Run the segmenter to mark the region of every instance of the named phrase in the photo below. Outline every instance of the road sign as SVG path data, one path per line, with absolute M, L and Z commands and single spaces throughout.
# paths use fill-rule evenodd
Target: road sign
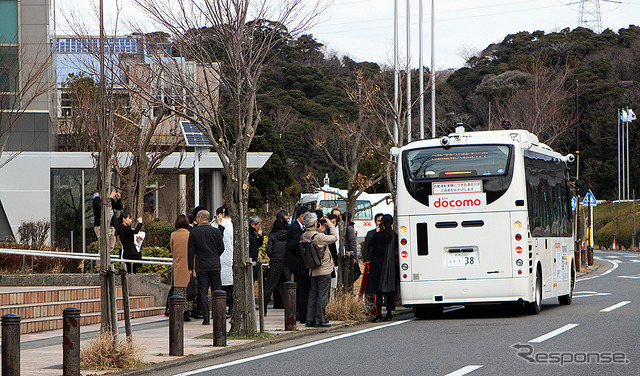
M 595 197 L 591 191 L 589 190 L 587 194 L 584 198 L 582 204 L 584 206 L 588 206 L 593 207 L 597 206 L 597 202 Z
M 576 197 L 572 197 L 571 202 L 571 207 L 573 211 L 575 211 L 577 206 L 577 199 Z

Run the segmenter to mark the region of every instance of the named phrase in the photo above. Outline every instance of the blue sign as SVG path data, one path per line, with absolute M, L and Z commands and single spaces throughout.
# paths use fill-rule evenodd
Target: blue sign
M 575 211 L 577 206 L 577 199 L 576 197 L 572 197 L 571 202 L 571 207 L 573 211 Z
M 596 207 L 597 206 L 597 202 L 595 197 L 591 191 L 589 190 L 587 194 L 584 198 L 582 204 L 584 206 Z

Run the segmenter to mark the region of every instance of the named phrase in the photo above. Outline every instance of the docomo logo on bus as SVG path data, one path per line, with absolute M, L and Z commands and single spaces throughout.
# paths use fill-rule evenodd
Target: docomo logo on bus
M 484 194 L 462 194 L 448 195 L 430 196 L 429 201 L 430 207 L 436 209 L 447 209 L 470 208 L 481 208 L 486 206 L 486 195 Z

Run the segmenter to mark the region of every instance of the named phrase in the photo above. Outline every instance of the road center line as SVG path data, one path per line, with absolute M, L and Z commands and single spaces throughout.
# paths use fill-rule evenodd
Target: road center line
M 560 334 L 578 326 L 580 324 L 568 324 L 564 326 L 551 332 L 544 335 L 536 338 L 527 342 L 531 343 L 540 343 L 546 340 L 556 336 Z
M 414 319 L 409 320 L 403 320 L 383 325 L 376 326 L 358 331 L 344 334 L 292 347 L 264 354 L 258 355 L 229 362 L 194 370 L 179 374 L 176 376 L 185 376 L 192 375 L 213 370 L 232 366 L 278 355 L 290 352 L 315 346 L 334 341 L 386 328 L 406 323 Z
M 599 311 L 601 312 L 610 312 L 616 309 L 631 303 L 630 301 L 623 301 L 621 302 L 606 308 L 605 308 Z
M 444 376 L 460 376 L 465 375 L 478 369 L 484 366 L 480 365 L 468 365 L 458 370 L 453 372 L 446 375 Z

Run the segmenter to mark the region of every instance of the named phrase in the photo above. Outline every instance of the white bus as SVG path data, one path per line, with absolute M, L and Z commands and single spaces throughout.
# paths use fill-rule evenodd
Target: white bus
M 358 196 L 356 203 L 356 212 L 353 219 L 355 232 L 359 238 L 365 237 L 367 232 L 375 228 L 374 216 L 379 213 L 393 215 L 394 211 L 394 207 L 393 202 L 389 193 L 377 193 L 371 194 L 364 192 Z M 321 209 L 326 216 L 334 209 L 338 208 L 343 214 L 346 210 L 346 201 L 342 198 L 347 196 L 347 190 L 342 190 L 325 185 L 314 193 L 302 194 L 300 199 L 295 207 L 305 206 L 311 210 Z
M 514 303 L 532 314 L 539 314 L 542 299 L 557 297 L 560 304 L 571 304 L 575 278 L 573 257 L 574 243 L 567 162 L 573 162 L 573 155 L 563 156 L 539 141 L 535 135 L 523 130 L 465 132 L 463 127 L 457 127 L 455 133 L 443 138 L 413 142 L 400 149 L 392 148 L 392 154 L 399 156 L 397 218 L 399 238 L 400 295 L 403 305 L 412 307 L 417 319 L 441 314 L 444 306 L 480 303 Z

